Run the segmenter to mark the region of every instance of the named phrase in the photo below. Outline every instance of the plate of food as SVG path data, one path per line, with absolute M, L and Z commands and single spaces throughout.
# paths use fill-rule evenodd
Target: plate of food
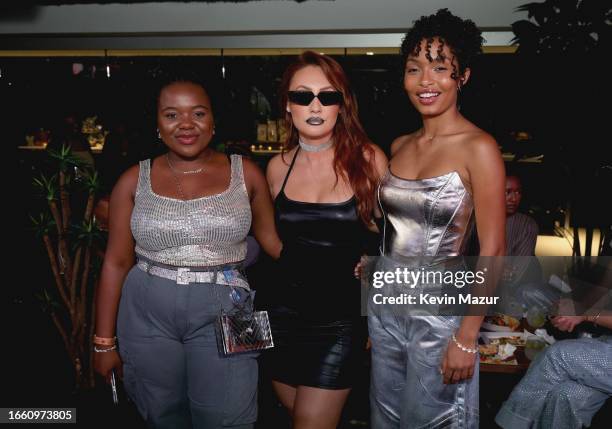
M 520 321 L 513 317 L 505 314 L 497 313 L 490 316 L 485 316 L 484 321 L 481 326 L 485 329 L 492 331 L 502 332 L 513 331 L 517 331 L 520 325 Z
M 526 343 L 525 335 L 522 333 L 516 333 L 509 331 L 504 332 L 480 332 L 480 337 L 485 345 L 497 345 L 510 344 L 516 347 L 524 347 Z
M 518 365 L 518 362 L 514 353 L 516 347 L 510 344 L 485 344 L 483 345 L 479 345 L 480 363 L 489 364 Z

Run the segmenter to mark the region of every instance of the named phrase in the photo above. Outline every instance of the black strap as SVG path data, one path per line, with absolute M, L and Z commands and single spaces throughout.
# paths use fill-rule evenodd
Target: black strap
M 300 149 L 300 147 L 298 146 L 294 155 L 291 163 L 286 175 L 284 179 L 284 181 L 280 190 L 279 193 L 284 193 L 284 189 L 290 174 L 292 170 L 296 160 L 296 158 Z

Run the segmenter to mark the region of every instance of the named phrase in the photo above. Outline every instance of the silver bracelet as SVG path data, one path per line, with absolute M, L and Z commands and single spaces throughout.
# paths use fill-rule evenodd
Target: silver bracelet
M 459 349 L 465 352 L 469 353 L 474 354 L 478 353 L 478 348 L 469 348 L 465 346 L 459 342 L 458 341 L 454 333 L 453 333 L 451 339 L 452 337 L 452 340 Z
M 101 349 L 94 345 L 94 349 L 93 347 L 94 352 L 99 353 L 109 352 L 117 349 L 117 347 L 118 346 L 114 345 L 109 348 L 105 349 Z

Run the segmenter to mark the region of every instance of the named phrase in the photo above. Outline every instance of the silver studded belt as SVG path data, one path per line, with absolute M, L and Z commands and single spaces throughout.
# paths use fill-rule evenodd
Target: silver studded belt
M 207 271 L 194 271 L 190 268 L 186 268 L 180 267 L 173 269 L 158 266 L 150 262 L 140 259 L 137 263 L 137 267 L 148 274 L 167 279 L 175 282 L 180 285 L 188 285 L 192 283 L 212 283 L 224 285 L 233 286 L 249 289 L 249 284 L 239 270 L 234 267 L 212 267 L 212 269 Z

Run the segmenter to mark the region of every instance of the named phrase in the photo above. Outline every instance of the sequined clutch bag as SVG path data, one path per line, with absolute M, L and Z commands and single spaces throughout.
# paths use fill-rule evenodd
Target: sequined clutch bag
M 270 324 L 267 311 L 255 311 L 250 313 L 240 312 L 233 314 L 221 314 L 219 317 L 219 324 L 221 341 L 224 354 L 229 355 L 246 352 L 262 350 L 274 347 Z

